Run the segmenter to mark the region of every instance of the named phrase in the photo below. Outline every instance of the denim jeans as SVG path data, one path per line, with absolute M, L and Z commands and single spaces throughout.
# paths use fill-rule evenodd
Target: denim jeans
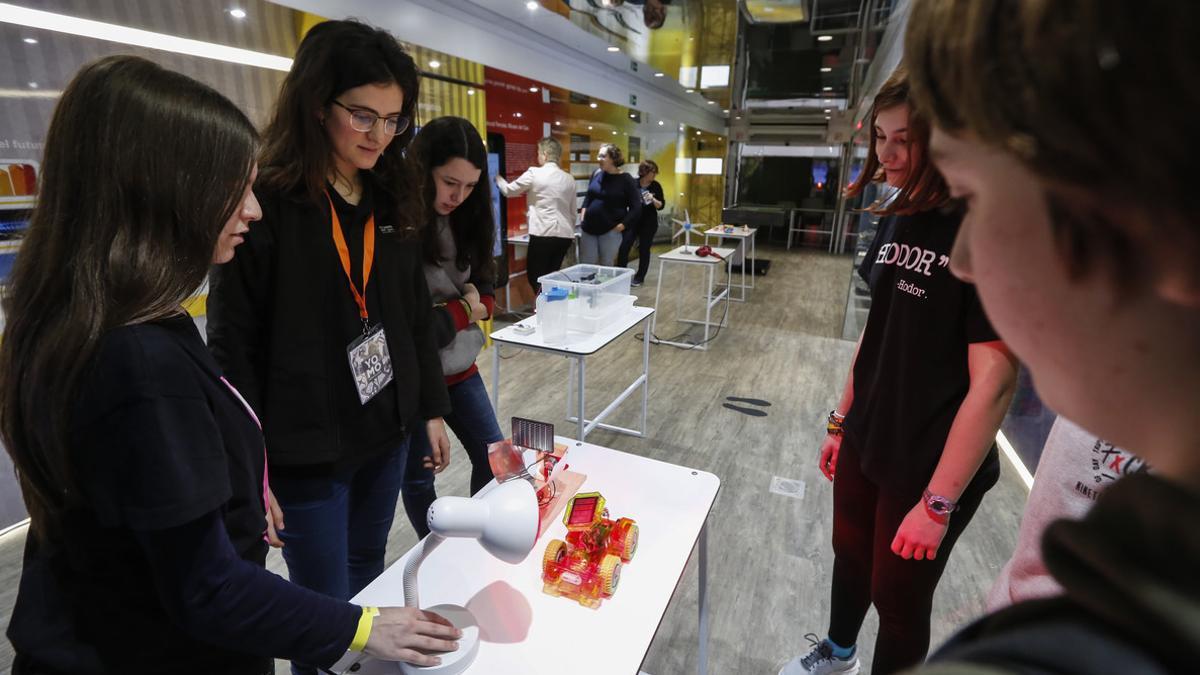
M 486 486 L 494 477 L 487 458 L 488 444 L 504 439 L 481 376 L 476 372 L 467 379 L 448 387 L 452 411 L 443 418 L 447 425 L 463 445 L 472 464 L 470 488 L 472 494 Z M 426 430 L 422 427 L 414 430 L 402 491 L 405 508 L 410 521 L 421 538 L 429 533 L 426 516 L 429 507 L 437 497 L 433 471 L 423 465 L 422 460 L 432 453 Z
M 637 270 L 633 280 L 639 283 L 643 283 L 649 269 L 651 258 L 651 247 L 658 229 L 657 220 L 652 225 L 648 226 L 641 224 L 636 228 L 627 229 L 623 234 L 622 242 L 618 253 L 617 266 L 623 268 L 628 265 L 629 255 L 635 242 L 639 248 L 639 261 Z
M 383 572 L 387 538 L 394 516 L 410 442 L 406 438 L 398 447 L 355 468 L 320 477 L 271 476 L 271 486 L 283 512 L 286 528 L 278 532 L 285 545 L 282 552 L 292 582 L 334 598 L 348 600 Z M 318 672 L 314 667 L 293 663 L 292 672 L 296 675 L 314 674 Z
M 614 229 L 602 235 L 592 235 L 585 233 L 581 234 L 579 253 L 579 262 L 583 264 L 590 264 L 606 266 L 613 265 L 619 250 L 622 240 L 622 233 Z

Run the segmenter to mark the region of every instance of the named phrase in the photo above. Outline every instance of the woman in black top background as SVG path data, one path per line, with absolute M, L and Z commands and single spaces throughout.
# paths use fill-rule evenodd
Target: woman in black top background
M 632 286 L 640 286 L 644 281 L 649 269 L 653 241 L 658 229 L 658 214 L 665 206 L 665 198 L 662 186 L 656 180 L 659 170 L 658 165 L 652 160 L 644 160 L 639 164 L 638 171 L 639 176 L 638 183 L 642 201 L 641 216 L 636 226 L 625 230 L 617 261 L 617 267 L 625 267 L 628 263 L 629 254 L 635 242 L 639 245 L 639 261 L 638 268 L 632 281 Z
M 262 568 L 270 535 L 263 440 L 253 414 L 223 378 L 181 303 L 201 285 L 210 263 L 228 262 L 260 210 L 252 191 L 256 132 L 242 113 L 211 88 L 137 57 L 114 56 L 86 65 L 62 93 L 46 137 L 39 200 L 3 299 L 7 323 L 0 349 L 0 432 L 16 467 L 31 520 L 18 595 L 7 634 L 15 650 L 14 673 L 271 673 L 273 656 L 331 665 L 351 644 L 364 614 L 362 608 L 297 587 Z M 454 631 L 408 609 L 384 609 L 366 645 L 368 652 L 393 659 L 418 657 L 406 648 L 422 636 L 454 638 Z M 398 616 L 423 623 L 418 632 L 395 627 Z
M 233 262 L 214 269 L 209 302 L 209 349 L 263 420 L 273 488 L 286 520 L 283 554 L 293 582 L 338 598 L 350 598 L 382 572 L 388 532 L 394 518 L 411 431 L 421 425 L 432 440 L 434 469 L 445 468 L 449 446 L 441 418 L 450 409 L 431 327 L 432 307 L 422 270 L 419 232 L 423 210 L 419 175 L 402 153 L 410 139 L 419 90 L 415 63 L 390 34 L 353 21 L 331 21 L 316 25 L 302 41 L 263 138 L 262 175 L 255 186 L 264 214 Z M 293 663 L 294 673 L 313 673 L 312 667 Z
M 833 483 L 833 565 L 828 636 L 784 666 L 780 674 L 853 672 L 859 668 L 856 641 L 864 618 L 873 604 L 880 618 L 871 671 L 888 674 L 921 663 L 929 647 L 932 598 L 950 551 L 1000 473 L 994 439 L 1015 387 L 1016 361 L 987 321 L 973 286 L 956 278 L 949 270 L 949 257 L 960 223 L 944 181 L 928 157 L 929 124 L 910 110 L 908 82 L 903 70 L 897 70 L 878 92 L 873 105 L 871 146 L 860 179 L 847 192 L 856 196 L 871 181 L 885 181 L 896 188 L 895 194 L 869 208 L 886 217 L 860 271 L 871 286 L 872 304 L 839 405 L 831 412 L 819 458 L 821 470 Z
M 580 263 L 589 264 L 612 265 L 620 247 L 622 239 L 622 232 L 639 222 L 642 200 L 636 179 L 620 170 L 625 163 L 621 150 L 612 144 L 602 144 L 597 155 L 600 168 L 593 174 L 581 209 L 583 213 L 582 232 L 580 243 Z

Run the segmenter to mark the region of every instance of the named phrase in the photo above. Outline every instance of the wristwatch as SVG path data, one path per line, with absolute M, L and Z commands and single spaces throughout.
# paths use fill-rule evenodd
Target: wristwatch
M 956 502 L 945 497 L 931 494 L 927 489 L 923 494 L 923 499 L 926 511 L 929 516 L 936 521 L 944 524 L 952 512 L 958 509 Z

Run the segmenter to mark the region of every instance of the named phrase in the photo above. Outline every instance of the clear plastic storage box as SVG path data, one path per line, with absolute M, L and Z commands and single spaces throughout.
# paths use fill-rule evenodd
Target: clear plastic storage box
M 634 269 L 610 267 L 586 264 L 579 264 L 542 276 L 538 280 L 544 293 L 555 287 L 566 289 L 569 295 L 568 304 L 568 326 L 570 330 L 593 333 L 597 332 L 629 310 L 636 299 L 630 292 Z

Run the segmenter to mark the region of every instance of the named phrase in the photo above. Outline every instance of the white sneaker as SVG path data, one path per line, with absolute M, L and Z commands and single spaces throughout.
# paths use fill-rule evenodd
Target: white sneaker
M 856 653 L 846 659 L 835 657 L 832 652 L 832 648 L 827 640 L 818 640 L 816 635 L 810 633 L 806 637 L 814 647 L 806 654 L 795 657 L 780 669 L 779 675 L 820 675 L 835 674 L 856 675 L 860 669 L 860 664 Z

